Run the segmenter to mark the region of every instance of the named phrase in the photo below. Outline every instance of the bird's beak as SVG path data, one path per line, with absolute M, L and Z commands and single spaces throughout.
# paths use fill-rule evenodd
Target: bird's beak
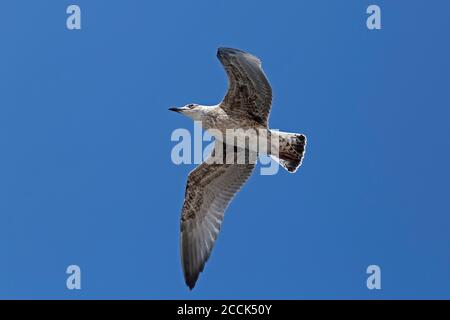
M 180 108 L 177 108 L 173 107 L 168 109 L 169 111 L 173 111 L 179 113 L 182 111 Z

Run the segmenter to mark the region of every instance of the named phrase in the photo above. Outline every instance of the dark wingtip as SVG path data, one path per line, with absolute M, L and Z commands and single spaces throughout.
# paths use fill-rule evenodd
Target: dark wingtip
M 221 55 L 219 54 L 224 54 L 230 51 L 230 48 L 224 47 L 219 47 L 217 51 L 218 54 Z
M 226 48 L 222 47 L 221 47 L 219 49 L 218 47 L 217 53 L 217 57 L 220 59 L 218 60 L 223 60 L 221 59 L 226 57 Z
M 195 286 L 196 282 L 196 278 L 195 280 L 193 279 L 186 279 L 186 284 L 191 292 Z
M 245 51 L 239 49 L 227 47 L 219 47 L 217 51 L 218 55 L 222 54 L 245 53 Z
M 185 282 L 188 287 L 190 291 L 194 288 L 199 277 L 199 275 L 201 271 L 197 272 L 189 272 L 189 271 L 184 273 L 184 278 Z
M 246 54 L 246 52 L 242 50 L 233 48 L 225 47 L 219 47 L 217 51 L 217 56 L 220 60 L 225 59 L 230 57 L 230 55 L 237 54 Z

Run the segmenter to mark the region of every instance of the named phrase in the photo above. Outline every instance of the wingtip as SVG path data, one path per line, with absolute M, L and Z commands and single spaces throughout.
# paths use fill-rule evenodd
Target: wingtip
M 226 53 L 225 49 L 227 48 L 221 47 L 220 46 L 217 50 L 217 57 L 220 59 L 225 57 Z
M 188 287 L 190 292 L 191 291 L 192 291 L 195 286 L 196 282 L 194 279 L 194 281 L 190 280 L 186 280 L 186 284 Z
M 226 47 L 220 47 L 217 49 L 217 53 L 219 53 L 217 54 L 224 53 L 228 50 L 230 49 Z
M 241 54 L 246 54 L 246 52 L 238 49 L 226 47 L 219 47 L 217 51 L 217 58 L 223 63 L 227 63 L 231 58 L 232 57 Z
M 239 49 L 227 47 L 219 47 L 217 51 L 217 54 L 220 55 L 225 54 L 242 53 L 247 53 L 244 51 Z

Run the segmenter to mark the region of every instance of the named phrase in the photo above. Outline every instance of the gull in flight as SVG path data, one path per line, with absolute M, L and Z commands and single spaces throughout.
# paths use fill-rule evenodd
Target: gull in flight
M 201 272 L 211 253 L 222 223 L 226 209 L 234 196 L 250 176 L 255 166 L 256 160 L 250 162 L 251 154 L 254 158 L 261 153 L 255 144 L 246 144 L 244 149 L 235 146 L 235 140 L 224 139 L 229 129 L 254 129 L 257 135 L 278 143 L 272 143 L 267 153 L 288 171 L 292 173 L 301 165 L 306 145 L 306 137 L 302 134 L 279 132 L 268 128 L 268 119 L 272 102 L 272 89 L 261 67 L 261 61 L 256 57 L 241 50 L 228 48 L 218 48 L 217 56 L 228 75 L 228 91 L 222 102 L 214 106 L 205 106 L 197 104 L 189 104 L 180 108 L 170 108 L 169 110 L 182 114 L 196 121 L 200 121 L 204 130 L 222 133 L 222 136 L 212 134 L 215 138 L 215 145 L 210 158 L 216 154 L 222 154 L 223 159 L 229 159 L 230 153 L 234 161 L 237 154 L 245 152 L 245 162 L 228 161 L 221 163 L 211 162 L 207 159 L 189 173 L 182 210 L 180 228 L 181 234 L 180 238 L 181 260 L 185 281 L 190 290 L 194 287 Z

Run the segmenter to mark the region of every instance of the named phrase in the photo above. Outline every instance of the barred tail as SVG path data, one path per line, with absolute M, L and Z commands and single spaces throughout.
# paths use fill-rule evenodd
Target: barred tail
M 303 134 L 279 132 L 277 133 L 279 136 L 279 148 L 278 157 L 272 156 L 274 159 L 288 171 L 291 173 L 295 173 L 302 163 L 305 151 L 307 139 Z

